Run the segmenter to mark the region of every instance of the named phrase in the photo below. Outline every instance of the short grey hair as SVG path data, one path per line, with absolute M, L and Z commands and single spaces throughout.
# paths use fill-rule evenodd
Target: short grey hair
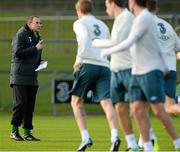
M 34 18 L 39 18 L 39 16 L 29 16 L 27 19 L 26 23 L 28 24 L 32 22 Z

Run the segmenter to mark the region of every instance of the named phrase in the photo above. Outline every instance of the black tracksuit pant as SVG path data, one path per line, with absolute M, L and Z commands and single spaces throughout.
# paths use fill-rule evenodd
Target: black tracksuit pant
M 28 129 L 33 129 L 33 125 L 32 123 L 33 119 L 33 115 L 35 104 L 36 96 L 38 87 L 36 86 L 32 86 L 18 85 L 14 85 L 12 86 L 13 92 L 13 113 L 12 117 L 11 124 L 16 126 L 18 127 L 22 125 L 23 128 Z

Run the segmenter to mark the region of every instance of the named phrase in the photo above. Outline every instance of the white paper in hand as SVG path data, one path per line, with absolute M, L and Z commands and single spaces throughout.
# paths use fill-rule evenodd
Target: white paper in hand
M 35 71 L 39 71 L 45 69 L 47 67 L 48 63 L 47 61 L 43 61 L 42 64 L 41 62 L 37 69 L 35 69 Z

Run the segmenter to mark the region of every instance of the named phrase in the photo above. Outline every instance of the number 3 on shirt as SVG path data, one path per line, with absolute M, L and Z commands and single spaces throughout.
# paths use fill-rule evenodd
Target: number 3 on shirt
M 159 29 L 160 27 L 160 31 L 163 35 L 164 34 L 166 33 L 166 29 L 163 23 L 158 23 Z
M 96 36 L 102 35 L 101 34 L 101 33 L 99 25 L 95 25 L 97 24 L 93 25 L 94 29 L 94 31 L 93 31 Z

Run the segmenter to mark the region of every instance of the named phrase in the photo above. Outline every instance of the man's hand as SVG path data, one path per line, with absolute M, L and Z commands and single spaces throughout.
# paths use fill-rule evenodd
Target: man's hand
M 100 55 L 103 59 L 104 58 L 110 55 L 110 53 L 108 49 L 102 49 Z
M 167 76 L 170 72 L 171 71 L 167 68 L 165 68 L 164 72 L 164 76 Z
M 38 50 L 42 50 L 43 48 L 43 40 L 41 40 L 37 43 L 36 47 Z
M 74 71 L 75 72 L 80 70 L 80 63 L 76 63 L 73 65 Z

